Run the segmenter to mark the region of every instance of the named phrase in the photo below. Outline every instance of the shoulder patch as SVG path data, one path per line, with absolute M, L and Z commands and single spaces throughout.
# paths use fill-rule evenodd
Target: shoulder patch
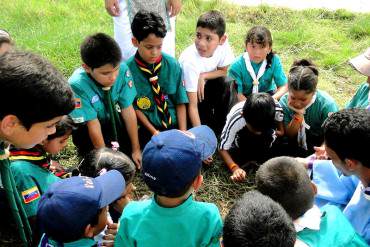
M 100 99 L 98 95 L 94 95 L 91 99 L 91 103 L 93 104 L 99 101 Z
M 84 119 L 84 117 L 75 117 L 77 118 L 72 118 L 73 122 L 76 123 L 81 123 L 85 122 Z
M 81 99 L 80 98 L 76 98 L 74 99 L 75 103 L 75 109 L 80 109 L 82 106 Z
M 22 192 L 22 196 L 24 203 L 28 204 L 29 203 L 39 198 L 40 198 L 40 193 L 37 187 L 38 186 L 35 186 L 31 188 Z

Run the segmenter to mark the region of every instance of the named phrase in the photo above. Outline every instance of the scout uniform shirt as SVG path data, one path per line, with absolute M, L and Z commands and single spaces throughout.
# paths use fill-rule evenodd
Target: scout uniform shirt
M 108 109 L 105 108 L 104 103 L 104 94 L 102 88 L 87 74 L 83 68 L 79 68 L 74 72 L 69 80 L 71 86 L 74 93 L 75 101 L 75 109 L 70 114 L 70 115 L 75 123 L 82 123 L 97 119 L 103 124 L 108 123 L 110 118 Z M 119 70 L 119 73 L 115 82 L 111 88 L 111 92 L 113 104 L 120 109 L 129 107 L 132 103 L 136 95 L 136 90 L 130 72 L 125 64 L 121 62 Z
M 258 91 L 263 92 L 273 93 L 277 88 L 282 86 L 287 83 L 287 78 L 284 73 L 282 65 L 279 57 L 275 54 L 272 59 L 270 67 L 266 69 L 263 75 L 259 80 Z M 247 70 L 245 60 L 242 54 L 230 65 L 228 73 L 229 76 L 236 80 L 237 88 L 238 93 L 243 93 L 246 97 L 252 93 L 253 84 L 253 80 L 251 76 Z M 251 60 L 251 64 L 255 73 L 257 74 L 263 62 L 257 64 L 252 61 Z
M 356 108 L 366 108 L 370 105 L 369 88 L 369 84 L 370 83 L 366 82 L 362 84 L 361 84 L 356 93 L 350 101 L 346 106 L 345 108 L 347 109 Z
M 169 55 L 162 53 L 161 69 L 159 73 L 159 78 L 158 82 L 165 97 L 168 104 L 168 108 L 172 121 L 172 125 L 169 127 L 177 127 L 176 105 L 181 104 L 188 103 L 188 100 L 185 88 L 181 79 L 181 68 L 177 61 Z M 135 61 L 135 57 L 133 56 L 126 62 L 132 74 L 132 76 L 135 82 L 137 93 L 134 104 L 133 105 L 135 109 L 142 111 L 152 124 L 157 128 L 162 129 L 161 118 L 160 114 L 158 112 L 150 83 L 143 73 L 138 67 Z
M 10 149 L 11 154 L 9 158 L 11 162 L 10 168 L 14 178 L 16 186 L 21 198 L 23 205 L 28 217 L 35 216 L 37 213 L 38 202 L 49 186 L 55 182 L 60 180 L 60 178 L 54 175 L 48 168 L 46 153 L 41 150 L 39 146 L 28 150 L 22 149 Z
M 89 247 L 98 246 L 96 242 L 92 239 L 88 238 L 83 238 L 72 242 L 66 243 L 60 243 L 46 237 L 45 233 L 42 237 L 38 246 L 41 247 Z

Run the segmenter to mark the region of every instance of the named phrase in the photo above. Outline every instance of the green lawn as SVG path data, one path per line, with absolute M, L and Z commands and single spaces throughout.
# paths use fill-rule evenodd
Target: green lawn
M 320 70 L 319 81 L 319 88 L 326 90 L 335 98 L 341 107 L 347 102 L 360 83 L 365 81 L 365 77 L 360 75 L 347 64 L 348 59 L 365 50 L 370 45 L 370 14 L 354 14 L 344 10 L 332 11 L 317 9 L 301 11 L 294 11 L 282 8 L 272 8 L 265 6 L 250 8 L 227 4 L 222 1 L 212 0 L 205 1 L 197 0 L 185 0 L 181 14 L 178 16 L 176 29 L 177 35 L 177 57 L 184 48 L 192 43 L 197 17 L 206 10 L 215 9 L 222 11 L 226 18 L 228 36 L 236 56 L 243 52 L 244 37 L 248 29 L 255 25 L 264 25 L 270 29 L 274 39 L 273 49 L 280 55 L 286 73 L 294 59 L 305 58 L 310 58 L 317 64 Z M 113 35 L 113 27 L 112 20 L 105 10 L 103 0 L 14 0 L 1 2 L 0 27 L 9 31 L 16 42 L 17 47 L 27 49 L 43 55 L 53 62 L 68 78 L 74 69 L 80 65 L 79 50 L 79 45 L 86 35 L 96 32 L 105 32 Z M 234 198 L 244 191 L 249 189 L 252 184 L 252 178 L 241 186 L 229 182 L 228 175 L 224 168 L 220 168 L 220 162 L 216 162 L 215 166 L 204 169 L 205 183 L 203 189 L 197 194 L 200 200 L 212 201 L 216 203 L 224 215 L 230 206 Z M 68 164 L 75 163 L 73 147 L 70 146 L 61 156 Z M 138 181 L 138 197 L 146 192 L 145 186 Z

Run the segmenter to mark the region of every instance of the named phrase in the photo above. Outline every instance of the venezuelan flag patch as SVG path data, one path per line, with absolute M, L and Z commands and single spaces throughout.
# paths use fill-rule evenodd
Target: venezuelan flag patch
M 74 99 L 75 103 L 75 109 L 80 109 L 82 106 L 81 99 L 80 98 L 76 98 Z
M 22 197 L 24 201 L 24 203 L 28 204 L 29 203 L 39 198 L 40 198 L 40 193 L 37 187 L 38 186 L 35 186 L 27 190 L 22 192 Z

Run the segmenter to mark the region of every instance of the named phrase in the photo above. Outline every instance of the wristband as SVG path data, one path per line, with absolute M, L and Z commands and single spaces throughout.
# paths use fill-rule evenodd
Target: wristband
M 231 172 L 233 172 L 240 167 L 235 163 L 230 163 L 232 164 L 227 164 L 227 165 Z

